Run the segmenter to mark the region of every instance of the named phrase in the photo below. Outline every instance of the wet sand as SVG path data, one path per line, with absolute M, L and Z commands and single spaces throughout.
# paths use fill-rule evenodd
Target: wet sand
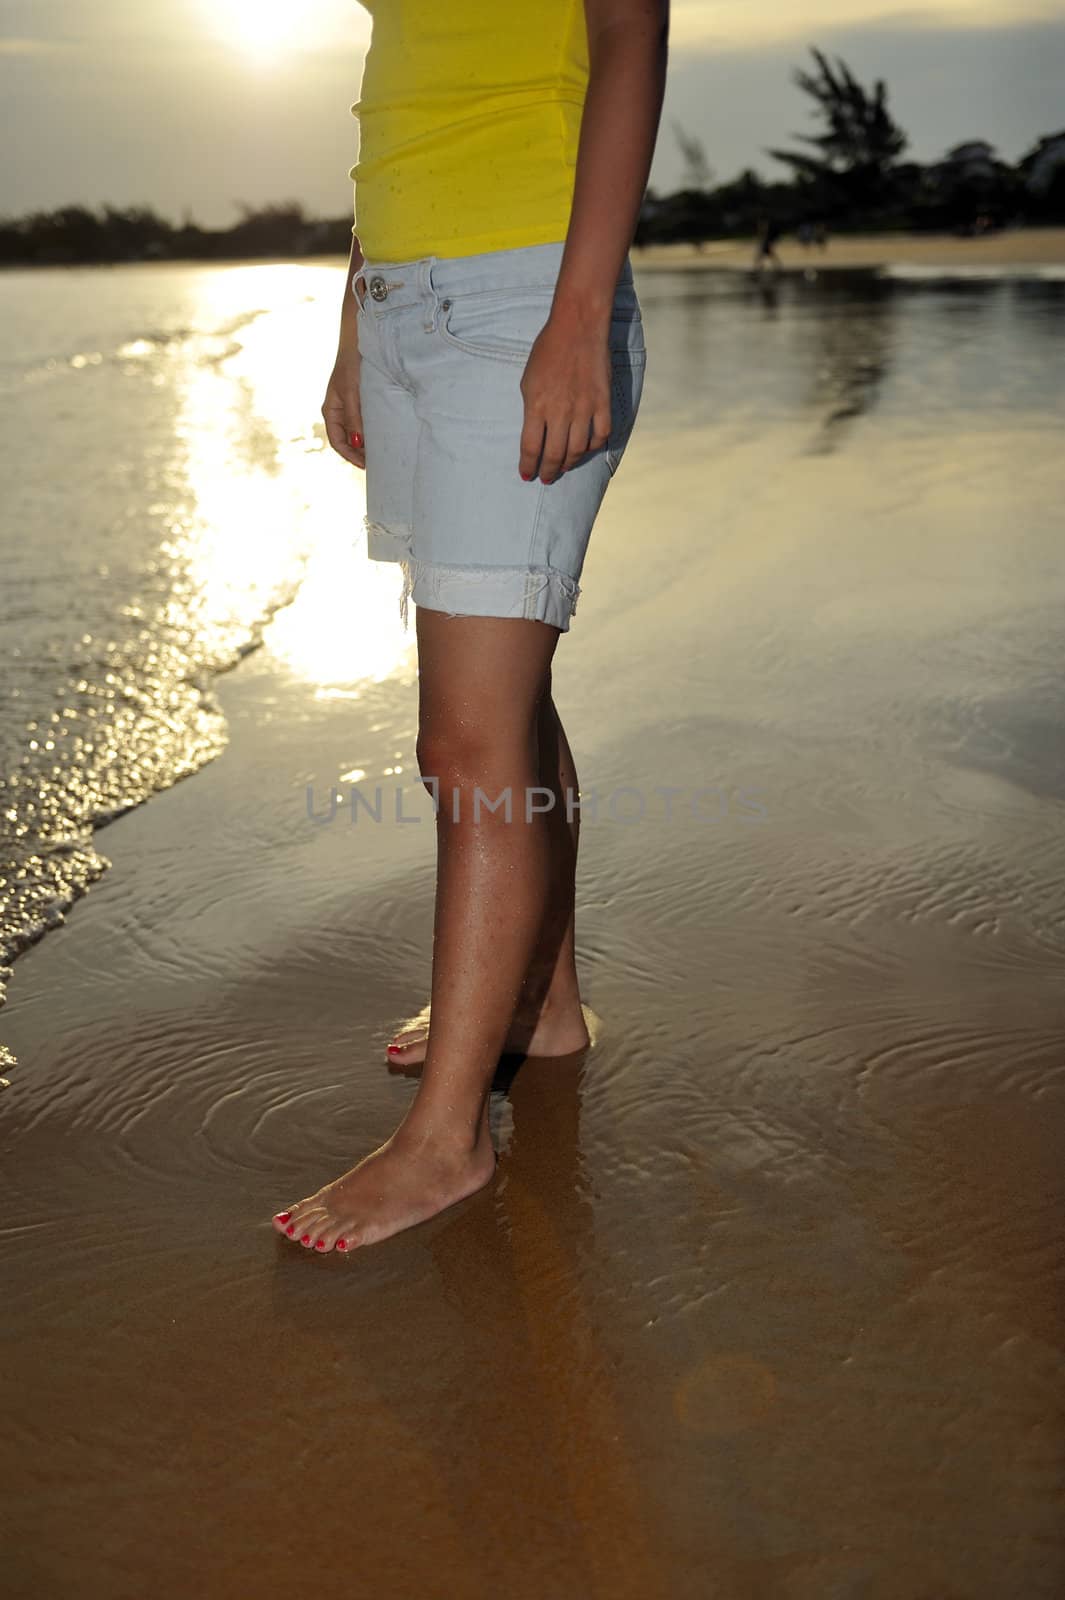
M 830 236 L 825 249 L 801 246 L 794 234 L 786 234 L 775 246 L 782 265 L 788 269 L 907 267 L 973 270 L 994 268 L 1065 267 L 1065 228 L 1058 228 L 1006 230 L 976 238 L 901 233 L 863 236 Z M 750 268 L 754 253 L 754 239 L 746 240 L 708 240 L 701 248 L 687 243 L 649 245 L 632 252 L 638 269 Z
M 608 495 L 554 679 L 585 789 L 601 796 L 582 838 L 578 947 L 597 1042 L 582 1060 L 526 1063 L 492 1105 L 501 1169 L 492 1187 L 428 1224 L 347 1259 L 310 1257 L 273 1237 L 268 1217 L 386 1137 L 416 1085 L 384 1064 L 385 1039 L 427 996 L 433 880 L 432 827 L 309 822 L 304 803 L 354 767 L 387 788 L 398 751 L 412 773 L 416 683 L 409 660 L 352 698 L 316 696 L 286 668 L 277 630 L 217 686 L 231 741 L 221 758 L 100 834 L 111 868 L 57 932 L 20 959 L 4 1025 L 20 1064 L 2 1104 L 5 1183 L 5 1594 L 16 1600 L 245 1595 L 550 1600 L 996 1600 L 1058 1596 L 1065 1580 L 1062 1202 L 1065 1198 L 1065 763 L 1056 428 L 1028 417 L 1023 427 L 869 430 L 856 451 L 803 420 L 766 417 L 712 448 L 694 426 L 656 426 L 653 403 Z

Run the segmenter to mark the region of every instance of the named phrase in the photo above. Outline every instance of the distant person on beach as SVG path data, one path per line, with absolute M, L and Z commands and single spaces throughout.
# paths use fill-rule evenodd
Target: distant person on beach
M 780 224 L 775 218 L 764 218 L 760 224 L 757 236 L 754 264 L 755 270 L 760 271 L 769 265 L 778 271 L 782 265 L 774 247 L 784 232 Z
M 669 0 L 515 0 L 508 4 L 364 1 L 375 18 L 360 99 L 355 223 L 335 361 L 322 410 L 330 446 L 365 474 L 368 557 L 402 567 L 401 615 L 414 600 L 419 669 L 418 768 L 436 806 L 437 876 L 429 1025 L 397 1033 L 387 1051 L 397 1066 L 422 1065 L 418 1090 L 395 1133 L 348 1172 L 273 1217 L 276 1231 L 313 1251 L 350 1251 L 424 1220 L 487 1185 L 497 1168 L 488 1115 L 490 1088 L 503 1053 L 570 1059 L 590 1044 L 575 971 L 574 908 L 580 796 L 573 756 L 552 696 L 552 657 L 574 611 L 591 528 L 636 421 L 647 354 L 629 255 L 657 136 L 667 65 Z

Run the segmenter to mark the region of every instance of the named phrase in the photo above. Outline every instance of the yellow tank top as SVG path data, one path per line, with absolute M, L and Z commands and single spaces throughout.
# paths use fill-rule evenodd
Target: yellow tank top
M 350 109 L 359 121 L 359 159 L 349 174 L 355 185 L 355 225 L 363 255 L 369 261 L 401 261 L 431 254 L 446 257 L 565 240 L 569 226 L 580 125 L 588 79 L 587 35 L 583 0 L 362 0 L 374 21 L 359 100 Z

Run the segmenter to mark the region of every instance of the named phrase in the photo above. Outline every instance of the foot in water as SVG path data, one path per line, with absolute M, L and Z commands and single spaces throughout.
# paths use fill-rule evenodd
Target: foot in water
M 401 1127 L 392 1137 L 343 1176 L 272 1218 L 274 1230 L 306 1249 L 323 1254 L 335 1249 L 343 1253 L 382 1240 L 432 1217 L 485 1187 L 494 1175 L 497 1160 L 485 1119 L 474 1147 L 416 1138 Z
M 577 1052 L 591 1043 L 587 1012 L 578 1000 L 564 1007 L 543 1006 L 535 1016 L 516 1015 L 504 1047 L 506 1053 L 534 1056 L 560 1057 Z M 389 1063 L 402 1066 L 414 1065 L 424 1061 L 429 1037 L 430 1007 L 426 1006 L 422 1013 L 393 1037 L 386 1050 Z

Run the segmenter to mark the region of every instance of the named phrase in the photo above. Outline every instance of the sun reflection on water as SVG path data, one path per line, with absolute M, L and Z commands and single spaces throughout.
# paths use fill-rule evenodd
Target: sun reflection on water
M 186 369 L 179 434 L 185 446 L 184 467 L 195 508 L 192 525 L 176 529 L 171 551 L 188 565 L 200 626 L 231 632 L 243 622 L 249 628 L 281 601 L 264 635 L 268 648 L 289 673 L 308 682 L 319 696 L 357 698 L 362 683 L 382 681 L 413 662 L 413 637 L 404 632 L 398 616 L 399 570 L 367 560 L 363 527 L 365 476 L 328 449 L 319 409 L 333 359 L 344 274 L 329 266 L 281 264 L 205 272 L 199 282 L 198 327 L 226 328 L 230 337 L 221 352 Z

